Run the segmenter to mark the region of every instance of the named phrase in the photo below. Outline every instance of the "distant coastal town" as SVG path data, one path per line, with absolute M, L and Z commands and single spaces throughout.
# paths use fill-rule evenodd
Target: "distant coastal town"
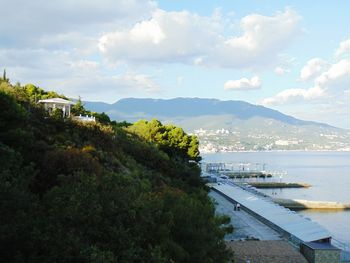
M 309 151 L 350 151 L 349 134 L 341 134 L 337 132 L 311 134 L 307 136 L 296 133 L 292 137 L 288 135 L 282 136 L 278 134 L 271 133 L 271 131 L 264 132 L 262 131 L 244 131 L 224 129 L 210 130 L 201 128 L 194 130 L 193 134 L 199 138 L 200 144 L 200 148 L 201 153 L 229 152 L 246 151 L 269 151 L 280 150 Z

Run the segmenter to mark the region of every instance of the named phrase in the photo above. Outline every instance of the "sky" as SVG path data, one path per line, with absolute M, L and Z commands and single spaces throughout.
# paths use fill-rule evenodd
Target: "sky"
M 350 0 L 324 1 L 225 0 L 220 1 L 168 0 L 151 1 L 145 0 L 10 0 L 0 0 L 1 11 L 0 22 L 0 70 L 6 69 L 7 75 L 13 83 L 19 82 L 23 84 L 32 83 L 46 90 L 53 90 L 72 98 L 80 97 L 84 100 L 112 103 L 125 97 L 154 98 L 195 97 L 228 100 L 241 100 L 275 109 L 301 119 L 323 122 L 342 128 L 350 129 L 350 21 Z

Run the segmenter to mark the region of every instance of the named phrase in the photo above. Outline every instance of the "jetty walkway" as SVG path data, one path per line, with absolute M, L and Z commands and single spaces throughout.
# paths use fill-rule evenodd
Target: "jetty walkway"
M 307 242 L 321 242 L 330 243 L 331 239 L 331 234 L 325 229 L 315 222 L 303 217 L 295 212 L 278 205 L 268 198 L 263 198 L 251 192 L 245 190 L 231 182 L 223 183 L 221 183 L 212 185 L 212 189 L 231 201 L 235 203 L 239 203 L 243 209 L 257 218 L 261 221 L 282 234 L 286 238 L 294 243 L 299 244 Z

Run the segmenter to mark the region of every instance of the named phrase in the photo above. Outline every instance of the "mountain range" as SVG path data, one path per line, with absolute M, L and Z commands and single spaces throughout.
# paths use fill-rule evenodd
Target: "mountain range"
M 333 150 L 346 149 L 350 140 L 349 131 L 331 126 L 323 123 L 301 120 L 266 107 L 252 104 L 242 101 L 223 101 L 215 99 L 189 98 L 159 99 L 149 99 L 127 98 L 110 104 L 99 102 L 84 102 L 86 108 L 93 111 L 106 112 L 113 120 L 134 122 L 140 119 L 149 119 L 156 118 L 165 123 L 171 123 L 183 127 L 186 132 L 193 133 L 199 137 L 202 147 L 207 146 L 206 151 L 262 150 Z

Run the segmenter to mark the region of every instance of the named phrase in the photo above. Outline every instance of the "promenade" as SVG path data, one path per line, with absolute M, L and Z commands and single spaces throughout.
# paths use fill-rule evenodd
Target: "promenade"
M 264 224 L 248 213 L 243 210 L 235 211 L 232 203 L 215 191 L 210 191 L 209 196 L 214 199 L 216 206 L 216 212 L 219 214 L 223 214 L 228 215 L 231 219 L 231 223 L 234 228 L 234 232 L 225 236 L 225 240 L 227 241 L 227 245 L 234 253 L 234 262 L 241 263 L 246 263 L 248 259 L 252 263 L 256 262 L 263 263 L 307 263 L 306 259 L 289 243 L 282 240 L 281 236 L 274 230 Z M 255 241 L 257 239 L 260 241 Z
M 290 210 L 276 204 L 270 198 L 265 198 L 238 186 L 231 182 L 227 181 L 226 183 L 220 183 L 212 185 L 212 189 L 224 196 L 231 202 L 237 202 L 241 204 L 242 209 L 249 213 L 265 224 L 277 231 L 287 240 L 291 241 L 297 245 L 307 242 L 325 242 L 330 244 L 331 236 L 329 232 L 314 221 L 309 220 Z
M 234 211 L 234 207 L 233 204 L 217 192 L 211 191 L 208 195 L 215 200 L 216 204 L 216 211 L 220 214 L 224 214 L 229 216 L 234 227 L 234 232 L 231 234 L 225 236 L 225 240 L 240 240 L 248 238 L 263 240 L 281 240 L 280 235 L 274 230 L 264 224 L 248 213 L 241 209 L 240 211 Z

